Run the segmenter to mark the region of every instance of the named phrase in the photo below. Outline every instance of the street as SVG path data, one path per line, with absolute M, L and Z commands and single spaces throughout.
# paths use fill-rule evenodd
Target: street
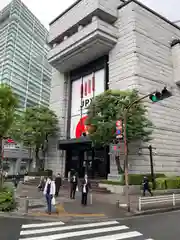
M 179 240 L 180 232 L 179 224 L 178 224 L 180 217 L 180 211 L 169 213 L 138 217 L 120 220 L 111 220 L 113 219 L 98 221 L 94 220 L 94 222 L 85 222 L 81 221 L 74 223 L 73 222 L 65 223 L 59 220 L 55 222 L 49 221 L 39 221 L 27 219 L 19 218 L 0 218 L 1 240 L 46 240 L 47 238 L 50 240 L 68 239 L 77 240 L 118 240 L 122 239 L 137 240 L 167 240 L 171 239 L 175 240 Z

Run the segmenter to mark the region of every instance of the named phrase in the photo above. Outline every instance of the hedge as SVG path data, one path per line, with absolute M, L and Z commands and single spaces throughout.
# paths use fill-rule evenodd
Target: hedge
M 160 178 L 156 179 L 156 189 L 162 190 L 169 189 L 180 189 L 180 177 L 167 177 L 163 178 Z
M 0 190 L 0 211 L 7 212 L 11 211 L 16 208 L 16 204 L 14 196 L 14 190 L 13 188 L 9 186 L 4 186 L 6 187 L 2 187 L 4 188 Z
M 53 175 L 53 171 L 48 169 L 44 171 L 34 172 L 28 172 L 28 176 L 52 176 Z
M 148 177 L 149 181 L 151 181 L 151 174 L 129 174 L 129 185 L 141 185 L 143 180 L 143 177 L 146 176 Z M 101 183 L 113 185 L 124 185 L 125 183 L 125 181 L 121 182 L 108 180 L 104 180 L 102 181 L 101 182 Z M 164 178 L 166 177 L 165 174 L 158 173 L 156 174 L 155 175 L 155 179 L 158 178 Z

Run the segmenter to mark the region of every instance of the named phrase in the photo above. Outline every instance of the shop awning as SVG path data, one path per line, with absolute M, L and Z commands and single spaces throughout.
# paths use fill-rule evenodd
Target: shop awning
M 58 149 L 61 150 L 66 150 L 75 148 L 78 149 L 91 149 L 92 147 L 92 141 L 90 139 L 86 138 L 78 138 L 80 139 L 75 139 L 59 140 L 58 143 Z

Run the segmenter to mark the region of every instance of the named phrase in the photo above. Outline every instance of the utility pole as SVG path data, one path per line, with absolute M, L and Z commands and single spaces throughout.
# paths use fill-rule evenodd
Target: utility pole
M 153 187 L 153 191 L 156 187 L 155 180 L 154 171 L 153 160 L 152 145 L 150 145 L 148 146 L 149 152 L 150 160 L 151 174 L 151 178 Z
M 130 211 L 130 202 L 129 189 L 129 185 L 128 168 L 128 150 L 127 133 L 127 120 L 129 109 L 131 109 L 131 107 L 138 103 L 142 100 L 146 98 L 151 96 L 153 94 L 157 92 L 155 91 L 153 92 L 148 94 L 136 100 L 130 104 L 125 108 L 124 115 L 124 156 L 125 172 L 125 179 L 126 191 L 126 195 L 127 209 L 129 213 Z

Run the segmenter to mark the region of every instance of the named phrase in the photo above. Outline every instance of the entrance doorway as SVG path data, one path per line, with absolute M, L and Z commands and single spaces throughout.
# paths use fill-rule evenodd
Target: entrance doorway
M 66 150 L 66 154 L 65 175 L 66 179 L 68 176 L 69 171 L 73 169 L 77 172 L 80 178 L 83 178 L 86 172 L 88 174 L 89 178 L 96 179 L 106 179 L 109 173 L 110 173 L 109 150 L 107 147 L 94 148 L 92 147 L 92 143 L 90 140 L 78 139 L 70 139 L 68 140 L 61 140 L 59 143 L 59 149 L 62 150 Z
M 89 177 L 95 179 L 106 178 L 109 171 L 107 171 L 109 166 L 109 162 L 107 158 L 108 157 L 103 149 L 98 150 L 94 149 L 88 150 L 78 150 L 72 149 L 67 152 L 67 154 L 66 175 L 67 175 L 69 171 L 73 169 L 77 172 L 79 177 L 82 178 L 84 177 L 85 173 L 87 173 Z

